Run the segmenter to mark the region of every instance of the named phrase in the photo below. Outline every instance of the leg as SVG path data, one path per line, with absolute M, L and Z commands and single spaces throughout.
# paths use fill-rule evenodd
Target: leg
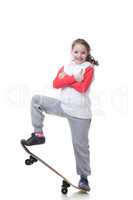
M 32 124 L 34 128 L 35 133 L 36 132 L 42 132 L 43 126 L 44 117 L 45 117 L 43 113 L 43 111 L 46 113 L 60 116 L 64 117 L 64 113 L 60 105 L 60 101 L 54 98 L 49 97 L 45 96 L 36 95 L 34 96 L 33 97 L 31 103 L 31 114 Z
M 32 133 L 31 137 L 26 140 L 22 140 L 21 142 L 25 145 L 29 146 L 34 145 L 41 144 L 45 143 L 45 138 L 43 132 L 43 122 L 45 115 L 44 117 L 43 111 L 45 111 L 47 113 L 56 115 L 64 117 L 64 113 L 62 109 L 61 110 L 60 102 L 59 100 L 49 97 L 37 95 L 34 95 L 31 102 L 31 114 L 32 124 L 34 128 L 34 133 Z
M 77 175 L 78 174 L 82 176 L 87 176 L 91 174 L 90 163 L 89 143 L 88 134 L 88 133 L 91 121 L 91 119 L 80 119 L 72 117 L 69 117 L 68 120 L 70 125 L 72 137 L 72 139 L 74 150 L 76 162 Z

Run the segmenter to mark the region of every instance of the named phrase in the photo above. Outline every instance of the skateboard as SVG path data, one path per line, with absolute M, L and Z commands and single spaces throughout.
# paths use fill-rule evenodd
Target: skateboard
M 25 160 L 25 164 L 27 165 L 31 165 L 36 162 L 39 161 L 51 170 L 56 174 L 62 178 L 63 179 L 61 189 L 62 194 L 67 194 L 68 190 L 68 189 L 70 186 L 74 187 L 74 188 L 79 190 L 80 191 L 85 193 L 90 191 L 86 190 L 80 188 L 72 183 L 65 177 L 51 166 L 43 160 L 34 154 L 23 144 L 23 140 L 21 140 L 21 144 L 25 151 L 30 155 L 28 159 Z

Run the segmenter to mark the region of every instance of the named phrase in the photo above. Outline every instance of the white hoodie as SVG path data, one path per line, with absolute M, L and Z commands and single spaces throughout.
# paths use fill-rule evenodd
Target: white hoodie
M 86 92 L 82 93 L 79 92 L 75 89 L 71 87 L 65 87 L 61 89 L 60 98 L 61 102 L 61 106 L 65 113 L 66 112 L 68 115 L 79 118 L 87 119 L 92 117 L 91 108 L 91 104 L 89 96 L 89 89 L 90 91 L 89 87 Z M 92 64 L 87 61 L 81 64 L 75 64 L 73 63 L 69 65 L 65 65 L 64 68 L 64 72 L 68 75 L 73 75 L 75 76 L 81 72 L 82 69 L 83 73 L 83 76 L 86 69 L 87 68 L 92 67 L 90 68 L 94 67 Z

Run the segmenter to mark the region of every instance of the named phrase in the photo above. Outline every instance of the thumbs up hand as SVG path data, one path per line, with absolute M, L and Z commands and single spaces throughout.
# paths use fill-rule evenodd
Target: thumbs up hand
M 59 75 L 58 75 L 60 79 L 63 79 L 66 74 L 63 70 Z
M 75 80 L 78 82 L 82 82 L 82 81 L 84 77 L 84 72 L 82 68 L 79 73 L 75 74 L 74 75 Z

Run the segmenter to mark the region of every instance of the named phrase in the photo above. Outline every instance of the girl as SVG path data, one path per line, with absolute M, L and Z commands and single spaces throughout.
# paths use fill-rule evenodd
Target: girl
M 34 132 L 29 139 L 23 141 L 24 144 L 28 146 L 34 145 L 41 144 L 45 143 L 45 137 L 43 131 L 43 123 L 44 117 L 43 110 L 45 113 L 52 114 L 67 118 L 70 126 L 75 157 L 76 163 L 77 174 L 80 175 L 79 187 L 88 191 L 90 190 L 89 184 L 87 176 L 91 174 L 90 163 L 89 142 L 88 138 L 88 134 L 92 116 L 91 117 L 90 102 L 88 95 L 91 83 L 93 79 L 94 73 L 94 65 L 98 65 L 98 62 L 93 59 L 90 52 L 90 46 L 85 40 L 81 39 L 76 39 L 72 44 L 71 52 L 72 58 L 71 63 L 63 66 L 58 71 L 57 75 L 53 81 L 53 87 L 57 89 L 61 89 L 60 99 L 55 99 L 50 97 L 37 95 L 33 96 L 31 104 L 31 112 L 32 124 L 34 128 Z

